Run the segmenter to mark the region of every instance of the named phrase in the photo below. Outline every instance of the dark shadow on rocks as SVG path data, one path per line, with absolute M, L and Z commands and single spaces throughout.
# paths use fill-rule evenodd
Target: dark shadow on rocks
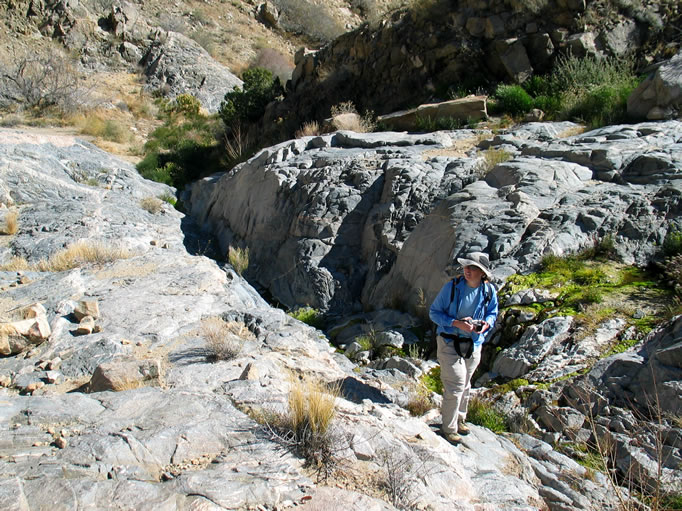
M 368 399 L 374 403 L 387 404 L 392 402 L 382 391 L 372 386 L 362 382 L 352 377 L 347 377 L 334 383 L 339 385 L 341 395 L 346 399 L 359 405 L 363 400 Z
M 225 258 L 221 251 L 217 238 L 211 234 L 202 230 L 200 226 L 189 216 L 185 216 L 181 222 L 181 229 L 184 235 L 183 244 L 188 253 L 192 255 L 199 255 L 208 257 L 217 261 L 223 261 Z
M 204 363 L 213 361 L 211 352 L 205 348 L 189 348 L 187 349 L 170 353 L 168 357 L 169 362 L 179 365 L 190 365 L 196 363 Z

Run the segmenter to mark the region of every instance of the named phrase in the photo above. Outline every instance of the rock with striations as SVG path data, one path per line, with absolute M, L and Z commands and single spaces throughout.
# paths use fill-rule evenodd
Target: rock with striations
M 253 266 L 247 271 L 282 303 L 291 307 L 301 303 L 345 313 L 370 308 L 379 309 L 399 303 L 408 310 L 415 310 L 422 302 L 429 305 L 445 281 L 451 260 L 476 249 L 488 252 L 498 278 L 535 268 L 545 254 L 564 255 L 590 246 L 607 236 L 613 236 L 619 257 L 629 263 L 646 264 L 658 250 L 667 232 L 680 224 L 679 199 L 682 183 L 676 176 L 682 172 L 681 122 L 671 121 L 607 127 L 584 133 L 573 123 L 531 123 L 481 142 L 482 132 L 463 130 L 422 135 L 390 133 L 359 134 L 348 132 L 293 140 L 265 150 L 229 172 L 194 183 L 185 201 L 195 219 L 219 237 L 222 252 L 232 244 L 247 243 Z M 509 159 L 487 169 L 486 153 L 495 151 Z
M 168 97 L 173 98 L 181 94 L 190 94 L 198 98 L 203 107 L 211 113 L 217 112 L 226 93 L 242 85 L 242 81 L 233 74 L 228 69 L 217 62 L 197 42 L 179 33 L 169 31 L 166 35 L 160 35 L 146 51 L 140 63 L 147 78 L 147 89 L 163 91 Z

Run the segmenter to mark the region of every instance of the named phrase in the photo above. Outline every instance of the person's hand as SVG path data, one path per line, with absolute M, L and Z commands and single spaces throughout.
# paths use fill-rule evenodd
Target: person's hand
M 471 317 L 467 317 L 460 320 L 453 320 L 452 325 L 454 327 L 456 327 L 465 332 L 469 333 L 474 332 L 474 327 L 469 321 L 473 320 Z

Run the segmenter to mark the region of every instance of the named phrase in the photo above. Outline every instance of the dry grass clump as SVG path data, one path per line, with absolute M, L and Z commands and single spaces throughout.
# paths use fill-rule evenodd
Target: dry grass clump
M 151 214 L 156 214 L 162 211 L 163 207 L 163 201 L 155 197 L 148 197 L 140 200 L 140 206 L 145 210 Z
M 347 101 L 331 106 L 332 123 L 335 129 L 341 129 L 348 130 L 359 133 L 368 133 L 373 132 L 376 127 L 376 123 L 374 122 L 372 112 L 367 112 L 364 116 L 360 116 L 353 102 Z M 342 122 L 337 122 L 336 117 L 344 116 Z M 347 117 L 346 114 L 353 114 Z
M 13 235 L 17 233 L 19 224 L 18 221 L 19 214 L 17 210 L 14 209 L 7 212 L 4 219 L 4 224 L 0 230 L 1 233 L 7 235 Z
M 242 322 L 230 321 L 226 321 L 219 317 L 211 317 L 202 320 L 200 332 L 202 337 L 206 340 L 208 349 L 210 353 L 210 358 L 217 361 L 222 360 L 230 360 L 236 358 L 242 351 L 244 342 L 255 338 L 252 332 Z
M 30 266 L 28 262 L 25 258 L 17 256 L 13 256 L 9 261 L 1 265 L 0 266 L 0 271 L 22 271 L 29 270 Z
M 483 152 L 483 161 L 479 162 L 477 169 L 477 173 L 482 179 L 499 164 L 507 161 L 512 158 L 512 154 L 504 149 L 497 149 L 489 148 Z
M 289 410 L 285 413 L 258 414 L 257 419 L 262 422 L 275 439 L 306 460 L 306 466 L 313 468 L 326 478 L 332 473 L 336 464 L 339 438 L 333 433 L 332 423 L 336 415 L 336 399 L 340 394 L 340 387 L 336 385 L 328 385 L 318 381 L 306 380 L 297 380 L 292 382 L 288 400 Z
M 316 121 L 306 121 L 300 129 L 296 131 L 295 136 L 297 138 L 301 138 L 307 136 L 314 136 L 321 135 L 322 131 L 318 122 Z
M 249 251 L 248 247 L 244 249 L 240 248 L 229 247 L 228 252 L 228 259 L 229 263 L 233 266 L 234 270 L 241 276 L 248 267 L 249 263 Z
M 31 267 L 35 270 L 55 272 L 64 271 L 85 265 L 90 263 L 99 264 L 104 264 L 121 259 L 126 259 L 132 256 L 127 249 L 111 246 L 96 242 L 80 241 L 70 245 L 66 248 L 55 253 L 47 260 L 42 260 Z
M 110 118 L 106 118 L 105 114 L 98 112 L 96 113 L 92 112 L 73 119 L 76 125 L 83 134 L 88 135 L 111 142 L 122 143 L 130 142 L 132 138 L 132 134 L 128 128 L 119 120 Z
M 409 390 L 409 400 L 406 407 L 412 416 L 418 417 L 423 415 L 427 412 L 436 407 L 431 397 L 431 392 L 422 384 L 416 384 L 411 388 Z

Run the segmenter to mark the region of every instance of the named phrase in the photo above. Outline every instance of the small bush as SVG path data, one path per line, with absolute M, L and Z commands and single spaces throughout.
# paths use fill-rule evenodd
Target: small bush
M 174 207 L 177 203 L 177 198 L 173 195 L 170 193 L 166 192 L 158 197 L 160 200 L 169 204 Z
M 439 365 L 430 370 L 429 372 L 422 375 L 421 380 L 424 385 L 431 391 L 441 395 L 443 394 L 443 389 L 441 377 L 441 370 Z
M 289 312 L 288 314 L 292 317 L 315 328 L 322 329 L 324 325 L 324 318 L 321 312 L 318 310 L 308 306 L 302 307 Z
M 171 101 L 159 100 L 160 116 L 165 123 L 152 132 L 144 147 L 144 157 L 137 165 L 138 172 L 145 178 L 171 185 L 181 189 L 190 182 L 208 173 L 217 171 L 221 166 L 220 162 L 222 155 L 217 137 L 221 121 L 215 116 L 208 116 L 201 114 L 199 101 L 191 95 L 184 94 Z
M 210 356 L 214 360 L 230 360 L 235 358 L 241 353 L 245 340 L 254 340 L 254 335 L 243 323 L 234 321 L 228 322 L 218 317 L 213 317 L 202 320 L 200 331 L 202 336 L 206 341 Z
M 667 280 L 678 296 L 682 296 L 682 254 L 680 254 L 666 259 L 664 269 L 664 274 Z
M 412 416 L 418 417 L 423 415 L 427 412 L 435 407 L 435 406 L 431 397 L 431 392 L 423 385 L 417 385 L 410 389 L 408 402 L 406 407 Z
M 676 229 L 672 229 L 667 232 L 662 245 L 662 251 L 664 256 L 669 257 L 673 257 L 682 254 L 682 231 Z
M 482 152 L 483 160 L 478 162 L 474 170 L 477 177 L 482 179 L 499 164 L 507 161 L 512 158 L 512 154 L 502 149 L 496 149 L 490 148 Z
M 237 247 L 229 247 L 228 252 L 228 260 L 237 273 L 241 276 L 248 267 L 249 263 L 249 251 L 248 247 L 244 249 Z
M 22 106 L 42 112 L 49 108 L 54 107 L 64 113 L 74 112 L 87 96 L 81 85 L 83 78 L 76 68 L 76 62 L 57 48 L 53 47 L 43 54 L 26 51 L 22 53 L 14 52 L 6 57 L 0 64 L 3 70 L 0 74 L 0 107 L 11 107 Z
M 496 433 L 506 432 L 508 429 L 506 418 L 490 404 L 483 400 L 478 398 L 472 398 L 469 403 L 467 416 L 467 420 L 474 424 L 485 427 Z
M 145 210 L 151 214 L 156 214 L 163 210 L 163 201 L 157 198 L 153 197 L 148 197 L 140 200 L 140 206 Z
M 18 232 L 19 222 L 18 223 L 19 214 L 17 210 L 13 209 L 6 213 L 4 220 L 4 225 L 2 228 L 1 233 L 7 235 L 13 235 Z
M 302 34 L 311 39 L 313 43 L 323 44 L 332 40 L 345 32 L 344 26 L 334 18 L 328 7 L 324 4 L 318 4 L 308 0 L 279 0 L 278 4 L 281 14 L 280 23 L 287 31 Z
M 443 130 L 450 131 L 460 129 L 467 123 L 454 117 L 435 117 L 418 115 L 415 120 L 415 129 L 419 132 L 431 132 Z
M 231 129 L 236 124 L 255 122 L 263 116 L 267 104 L 279 97 L 284 92 L 278 78 L 273 76 L 272 71 L 258 67 L 245 70 L 242 76 L 243 88 L 236 87 L 225 95 L 224 100 L 221 104 L 219 114 L 227 129 Z
M 512 115 L 520 115 L 529 112 L 534 106 L 533 100 L 529 94 L 519 85 L 503 85 L 498 86 L 494 94 L 497 103 L 497 107 L 500 111 L 508 113 Z

